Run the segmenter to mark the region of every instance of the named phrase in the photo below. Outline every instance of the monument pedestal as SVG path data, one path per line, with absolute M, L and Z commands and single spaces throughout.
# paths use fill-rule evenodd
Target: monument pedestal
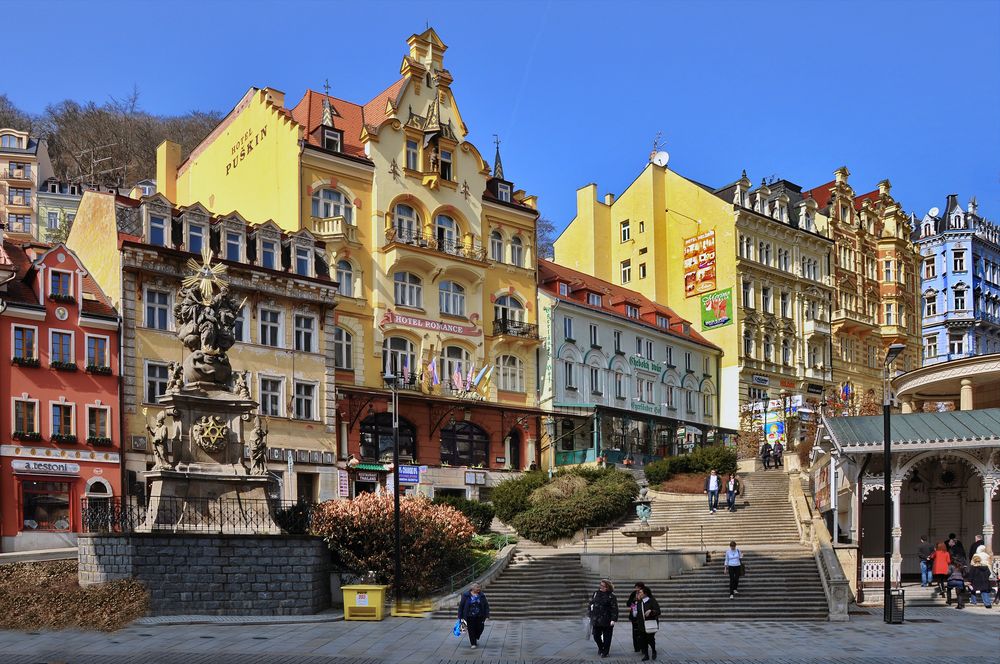
M 136 531 L 143 532 L 163 531 L 232 534 L 280 534 L 281 530 L 275 521 L 267 493 L 269 478 L 265 476 L 254 476 L 200 471 L 194 472 L 179 470 L 153 470 L 145 476 L 152 487 L 144 522 Z

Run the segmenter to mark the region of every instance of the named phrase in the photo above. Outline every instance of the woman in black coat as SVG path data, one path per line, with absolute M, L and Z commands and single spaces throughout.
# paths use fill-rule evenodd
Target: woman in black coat
M 593 594 L 589 606 L 588 615 L 591 621 L 594 639 L 598 647 L 598 651 L 601 657 L 608 657 L 613 634 L 613 628 L 619 617 L 619 609 L 617 599 L 613 591 L 613 583 L 603 578 L 599 585 L 599 589 Z
M 650 649 L 654 660 L 657 658 L 655 638 L 658 627 L 658 619 L 661 613 L 659 604 L 653 597 L 649 590 L 645 586 L 637 591 L 637 602 L 639 609 L 638 625 L 642 636 L 642 650 L 643 654 L 642 661 L 650 660 Z

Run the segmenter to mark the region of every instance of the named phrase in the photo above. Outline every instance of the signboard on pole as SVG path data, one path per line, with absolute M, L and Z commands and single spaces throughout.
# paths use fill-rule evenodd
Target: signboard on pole
M 402 484 L 418 484 L 420 480 L 420 470 L 418 466 L 412 466 L 402 465 L 399 469 L 399 482 Z

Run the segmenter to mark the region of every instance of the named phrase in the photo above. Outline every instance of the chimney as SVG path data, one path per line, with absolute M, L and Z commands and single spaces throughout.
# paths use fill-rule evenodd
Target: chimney
M 888 179 L 884 179 L 877 184 L 880 195 L 889 195 L 891 188 L 891 184 Z
M 615 199 L 615 194 L 611 193 L 606 193 L 604 199 L 605 204 L 609 206 L 610 206 L 614 203 Z
M 835 179 L 837 183 L 846 183 L 847 179 L 850 175 L 850 173 L 846 166 L 843 166 L 835 171 Z
M 156 171 L 157 192 L 163 195 L 172 202 L 176 202 L 176 192 L 177 172 L 181 162 L 181 146 L 177 143 L 165 139 L 157 148 Z

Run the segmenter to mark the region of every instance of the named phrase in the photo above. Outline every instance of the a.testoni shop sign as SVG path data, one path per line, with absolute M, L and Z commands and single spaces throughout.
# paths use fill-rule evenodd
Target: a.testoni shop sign
M 12 460 L 12 467 L 15 473 L 30 474 L 73 475 L 78 475 L 80 471 L 80 465 L 73 463 L 58 461 L 28 460 Z

